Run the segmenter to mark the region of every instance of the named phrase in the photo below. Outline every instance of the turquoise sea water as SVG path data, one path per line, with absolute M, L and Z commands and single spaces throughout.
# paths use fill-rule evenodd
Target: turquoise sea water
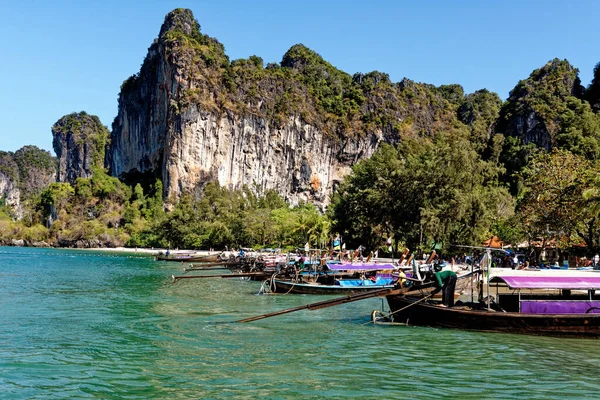
M 416 327 L 366 325 L 372 310 L 382 306 L 380 298 L 314 311 L 302 311 L 245 324 L 231 323 L 237 319 L 326 299 L 322 297 L 290 295 L 256 295 L 261 283 L 224 279 L 184 280 L 172 285 L 170 276 L 181 272 L 182 264 L 161 262 L 134 255 L 108 255 L 84 251 L 0 247 L 0 399 L 98 398 L 109 399 L 185 398 L 263 398 L 274 399 L 341 398 L 381 399 L 404 398 L 529 398 L 600 398 L 600 341 L 480 333 Z

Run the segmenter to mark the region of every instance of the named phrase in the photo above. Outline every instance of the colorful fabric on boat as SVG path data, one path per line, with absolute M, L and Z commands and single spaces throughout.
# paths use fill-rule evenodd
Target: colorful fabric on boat
M 600 301 L 571 301 L 549 300 L 522 300 L 520 304 L 521 306 L 521 313 L 532 314 L 575 314 L 600 313 Z
M 383 278 L 378 276 L 375 281 L 368 279 L 360 280 L 362 279 L 344 279 L 336 281 L 336 285 L 347 287 L 371 286 L 378 286 L 393 285 L 394 282 L 392 278 Z
M 337 271 L 344 270 L 362 270 L 366 271 L 381 270 L 385 270 L 394 269 L 395 267 L 394 265 L 389 263 L 385 264 L 360 263 L 344 263 L 340 264 L 332 263 L 327 263 L 327 267 L 331 270 Z
M 579 290 L 600 289 L 600 276 L 521 276 L 499 275 L 492 278 L 490 282 L 504 282 L 512 289 L 566 289 Z

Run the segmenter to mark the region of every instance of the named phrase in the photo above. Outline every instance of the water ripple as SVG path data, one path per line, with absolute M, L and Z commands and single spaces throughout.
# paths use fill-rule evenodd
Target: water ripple
M 347 399 L 405 398 L 426 399 L 450 398 L 551 399 L 597 397 L 600 387 L 596 377 L 596 366 L 600 364 L 600 353 L 596 341 L 479 333 L 418 327 L 365 325 L 372 309 L 382 308 L 378 298 L 316 311 L 303 311 L 245 324 L 232 323 L 238 319 L 321 300 L 328 297 L 292 296 L 255 296 L 261 283 L 222 279 L 182 281 L 172 285 L 169 275 L 181 273 L 181 265 L 155 262 L 150 259 L 100 255 L 64 250 L 0 248 L 0 385 L 3 399 L 87 398 L 129 399 L 166 398 L 180 399 L 199 398 Z

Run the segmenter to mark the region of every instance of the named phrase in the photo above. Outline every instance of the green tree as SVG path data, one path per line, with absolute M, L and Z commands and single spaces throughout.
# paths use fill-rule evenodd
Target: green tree
M 525 186 L 518 204 L 518 213 L 523 224 L 524 230 L 531 240 L 541 238 L 545 242 L 555 237 L 565 246 L 578 244 L 583 240 L 591 251 L 597 244 L 594 240 L 594 228 L 596 216 L 590 206 L 590 201 L 585 199 L 583 194 L 592 184 L 592 179 L 598 172 L 589 160 L 565 150 L 554 150 L 550 153 L 542 153 L 533 158 L 532 162 L 523 172 Z
M 49 217 L 52 213 L 56 215 L 60 210 L 66 210 L 72 197 L 76 193 L 69 183 L 56 182 L 51 184 L 41 195 L 40 204 L 43 208 L 45 217 Z
M 351 175 L 347 177 L 334 197 L 331 212 L 334 231 L 345 232 L 352 242 L 374 248 L 382 239 L 391 235 L 413 249 L 426 243 L 442 242 L 446 247 L 451 244 L 475 244 L 488 235 L 494 221 L 511 214 L 514 206 L 507 190 L 498 185 L 498 176 L 501 170 L 494 163 L 483 161 L 469 144 L 467 131 L 457 130 L 449 133 L 439 133 L 433 141 L 405 140 L 396 148 L 383 144 L 371 159 L 362 161 L 354 167 Z

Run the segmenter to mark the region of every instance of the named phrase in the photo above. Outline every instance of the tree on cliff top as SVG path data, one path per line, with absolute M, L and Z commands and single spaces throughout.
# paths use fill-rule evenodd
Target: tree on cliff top
M 577 70 L 566 60 L 554 59 L 542 67 L 533 71 L 528 78 L 520 81 L 510 93 L 509 97 L 501 109 L 500 116 L 496 130 L 507 135 L 525 138 L 528 143 L 532 139 L 526 138 L 527 130 L 536 129 L 540 134 L 548 135 L 548 143 L 537 143 L 549 149 L 553 143 L 553 137 L 559 130 L 559 116 L 565 107 L 564 103 L 568 97 L 582 98 L 583 88 L 580 83 Z
M 171 104 L 171 113 L 180 114 L 193 104 L 204 110 L 219 113 L 229 111 L 239 114 L 257 114 L 277 126 L 291 117 L 299 116 L 306 122 L 332 135 L 357 136 L 366 132 L 383 131 L 397 137 L 408 133 L 433 135 L 436 128 L 447 127 L 456 120 L 455 110 L 465 96 L 460 85 L 446 85 L 439 88 L 406 80 L 401 84 L 393 84 L 387 75 L 377 72 L 352 76 L 328 63 L 316 52 L 301 44 L 294 45 L 284 55 L 280 64 L 270 63 L 265 69 L 261 58 L 253 56 L 246 60 L 229 61 L 222 44 L 215 39 L 200 32 L 200 26 L 190 10 L 176 9 L 167 15 L 157 42 L 149 53 L 139 73 L 125 80 L 120 95 L 128 95 L 132 100 L 141 97 L 141 77 L 150 78 L 156 74 L 156 66 L 162 62 L 161 54 L 165 54 L 170 68 L 174 68 L 179 76 L 177 93 Z

